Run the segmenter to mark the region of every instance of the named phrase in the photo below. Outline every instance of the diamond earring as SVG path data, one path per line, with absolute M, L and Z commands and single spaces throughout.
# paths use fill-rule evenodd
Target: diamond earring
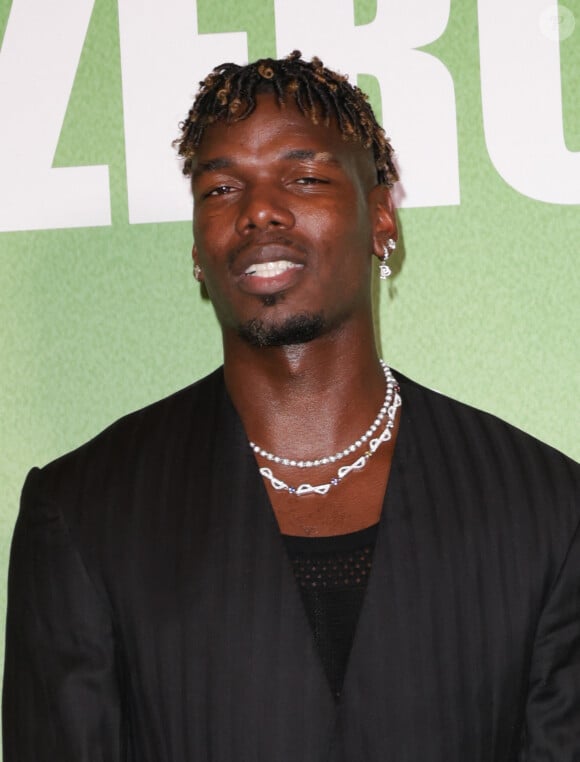
M 388 266 L 387 261 L 391 254 L 396 248 L 396 242 L 393 238 L 389 238 L 386 243 L 383 247 L 383 256 L 380 261 L 379 272 L 379 276 L 381 280 L 385 280 L 391 275 L 392 271 L 390 267 Z

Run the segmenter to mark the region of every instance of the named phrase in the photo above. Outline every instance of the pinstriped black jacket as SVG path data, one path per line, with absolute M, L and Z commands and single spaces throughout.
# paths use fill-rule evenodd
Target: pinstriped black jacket
M 567 458 L 503 422 L 401 378 L 402 418 L 371 573 L 338 706 L 331 695 L 272 509 L 220 370 L 195 385 L 121 420 L 86 445 L 27 477 L 11 553 L 4 695 L 4 762 L 375 762 L 579 762 L 580 755 L 580 469 Z

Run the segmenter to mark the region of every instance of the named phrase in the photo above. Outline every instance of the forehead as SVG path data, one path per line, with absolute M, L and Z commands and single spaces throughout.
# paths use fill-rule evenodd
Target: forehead
M 289 95 L 286 104 L 279 104 L 275 96 L 269 92 L 257 95 L 255 109 L 249 117 L 233 123 L 219 122 L 206 128 L 192 164 L 194 176 L 196 169 L 210 161 L 223 158 L 232 163 L 254 160 L 264 162 L 272 161 L 279 157 L 302 159 L 314 158 L 321 161 L 334 162 L 357 171 L 366 180 L 376 177 L 372 151 L 363 147 L 360 143 L 350 140 L 345 140 L 335 119 L 330 119 L 328 126 L 321 121 L 315 124 L 309 116 L 303 114 Z

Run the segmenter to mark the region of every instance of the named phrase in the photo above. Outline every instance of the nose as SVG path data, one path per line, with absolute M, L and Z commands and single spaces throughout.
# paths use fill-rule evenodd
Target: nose
M 261 184 L 245 189 L 236 224 L 236 229 L 240 236 L 255 230 L 263 230 L 280 228 L 287 229 L 293 227 L 295 220 L 294 215 L 284 197 L 284 193 L 265 184 Z

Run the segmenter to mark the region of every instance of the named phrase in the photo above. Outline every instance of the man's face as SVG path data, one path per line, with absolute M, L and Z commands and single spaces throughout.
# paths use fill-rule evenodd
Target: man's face
M 394 221 L 387 190 L 376 187 L 371 152 L 354 143 L 344 141 L 336 125 L 316 125 L 300 112 L 292 100 L 282 109 L 271 94 L 258 95 L 257 108 L 248 119 L 228 125 L 221 122 L 206 129 L 193 166 L 195 261 L 202 268 L 203 278 L 226 337 L 240 334 L 258 343 L 295 343 L 339 327 L 346 321 L 369 312 L 370 273 L 373 249 L 379 253 L 377 216 L 389 227 L 383 238 L 394 235 Z M 299 331 L 292 341 L 292 331 Z M 276 335 L 280 341 L 268 340 Z

